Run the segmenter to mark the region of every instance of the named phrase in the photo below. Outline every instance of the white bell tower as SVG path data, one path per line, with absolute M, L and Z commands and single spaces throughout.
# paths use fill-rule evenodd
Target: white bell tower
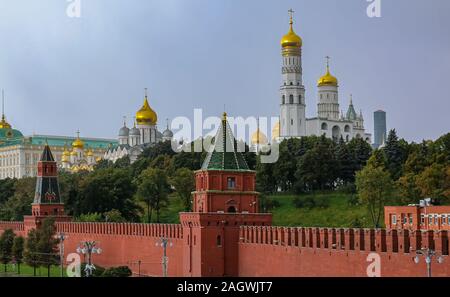
M 280 88 L 280 126 L 281 124 L 280 137 L 283 138 L 306 136 L 305 97 L 305 89 L 302 80 L 302 62 L 301 55 L 302 39 L 293 31 L 293 10 L 289 9 L 290 19 L 290 28 L 288 33 L 282 38 L 281 42 L 283 63 L 282 68 L 282 84 Z

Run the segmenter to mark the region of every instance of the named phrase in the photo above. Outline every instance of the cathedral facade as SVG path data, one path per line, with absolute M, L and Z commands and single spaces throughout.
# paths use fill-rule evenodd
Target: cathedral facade
M 312 118 L 306 118 L 306 113 L 305 88 L 303 84 L 302 53 L 303 40 L 295 33 L 293 27 L 292 10 L 291 12 L 289 32 L 281 38 L 282 70 L 282 84 L 280 88 L 280 121 L 274 128 L 272 132 L 272 137 L 280 140 L 288 138 L 315 135 L 323 135 L 337 141 L 342 137 L 346 142 L 354 138 L 362 138 L 371 144 L 371 134 L 365 132 L 362 110 L 358 114 L 355 110 L 352 98 L 345 114 L 340 109 L 339 100 L 338 83 L 338 79 L 331 74 L 329 64 L 329 57 L 327 57 L 326 73 L 317 81 L 317 116 Z
M 124 157 L 128 156 L 132 163 L 137 159 L 144 149 L 157 143 L 163 141 L 169 141 L 173 138 L 173 134 L 167 125 L 166 130 L 162 132 L 158 132 L 157 125 L 158 117 L 156 112 L 149 106 L 147 91 L 146 89 L 142 107 L 136 112 L 135 120 L 131 129 L 127 127 L 126 120 L 123 125 L 119 130 L 118 137 L 118 143 L 107 150 L 104 154 L 103 159 L 114 162 Z

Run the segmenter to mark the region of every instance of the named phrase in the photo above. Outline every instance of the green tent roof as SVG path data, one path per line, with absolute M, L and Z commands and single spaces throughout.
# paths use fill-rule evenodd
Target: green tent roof
M 246 161 L 242 153 L 238 151 L 237 146 L 237 142 L 226 119 L 226 114 L 225 112 L 220 126 L 214 139 L 213 149 L 209 151 L 204 161 L 201 170 L 250 170 Z

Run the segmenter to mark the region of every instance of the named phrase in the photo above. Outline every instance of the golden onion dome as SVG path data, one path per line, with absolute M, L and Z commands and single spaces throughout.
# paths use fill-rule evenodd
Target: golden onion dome
M 275 125 L 272 130 L 272 140 L 276 139 L 276 138 L 280 137 L 280 122 L 278 121 Z
M 302 47 L 302 41 L 301 37 L 296 34 L 293 29 L 293 20 L 292 15 L 291 13 L 290 22 L 290 28 L 288 33 L 282 37 L 281 41 L 280 42 L 282 48 L 298 48 Z
M 80 139 L 79 135 L 79 131 L 78 134 L 77 138 L 72 144 L 72 146 L 73 148 L 82 149 L 84 148 L 84 142 Z
M 75 151 L 73 151 L 69 154 L 72 156 L 77 156 L 77 152 Z
M 258 129 L 258 130 L 254 132 L 251 139 L 251 143 L 254 145 L 258 144 L 261 145 L 261 144 L 264 145 L 268 143 L 268 141 L 266 135 L 263 133 Z
M 93 152 L 90 148 L 87 153 L 87 156 L 93 156 Z
M 69 156 L 68 156 L 64 154 L 63 155 L 61 161 L 61 162 L 66 163 L 70 162 L 69 161 Z
M 156 125 L 157 121 L 157 115 L 155 111 L 151 108 L 148 102 L 148 98 L 146 93 L 145 95 L 144 102 L 142 107 L 141 108 L 136 114 L 136 121 L 138 125 Z
M 10 129 L 12 128 L 10 124 L 6 121 L 5 115 L 2 115 L 2 120 L 0 122 L 0 129 Z
M 337 87 L 338 86 L 338 82 L 337 78 L 330 74 L 329 67 L 327 64 L 327 71 L 325 75 L 321 77 L 318 81 L 318 87 L 325 86 L 333 86 Z

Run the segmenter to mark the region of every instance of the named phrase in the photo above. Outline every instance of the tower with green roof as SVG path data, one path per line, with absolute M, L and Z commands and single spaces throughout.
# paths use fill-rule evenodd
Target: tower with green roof
M 242 153 L 239 149 L 228 122 L 226 113 L 224 113 L 212 146 L 207 155 L 200 170 L 195 172 L 196 187 L 193 193 L 193 212 L 180 213 L 180 221 L 183 227 L 183 273 L 187 276 L 227 276 L 238 275 L 238 257 L 239 227 L 243 225 L 262 226 L 270 226 L 272 221 L 272 215 L 259 213 L 258 193 L 255 188 L 256 184 L 256 172 L 250 169 Z

